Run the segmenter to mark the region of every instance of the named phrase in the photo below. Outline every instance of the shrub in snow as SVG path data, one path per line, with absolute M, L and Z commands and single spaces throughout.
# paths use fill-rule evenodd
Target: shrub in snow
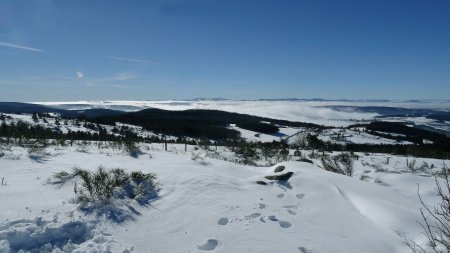
M 276 150 L 269 146 L 263 145 L 261 148 L 261 154 L 266 161 L 270 160 L 269 159 L 274 157 L 275 155 L 276 157 Z
M 291 143 L 292 147 L 296 148 L 307 147 L 307 134 L 303 133 L 298 133 L 291 139 Z
M 415 252 L 434 252 L 439 253 L 450 252 L 450 180 L 447 167 L 444 163 L 442 174 L 443 180 L 440 182 L 437 175 L 435 175 L 436 194 L 440 200 L 439 204 L 433 207 L 427 206 L 423 201 L 418 188 L 417 192 L 422 206 L 420 210 L 423 220 L 420 224 L 423 230 L 422 233 L 427 237 L 428 245 L 422 246 L 411 240 L 407 241 L 408 246 Z
M 44 141 L 30 141 L 26 143 L 23 143 L 23 145 L 28 147 L 27 151 L 29 155 L 30 154 L 37 153 L 42 153 L 45 149 L 47 145 L 48 144 Z
M 10 142 L 12 142 L 8 139 L 6 139 L 0 138 L 0 150 L 3 151 L 9 151 L 11 148 L 11 146 Z
M 378 177 L 379 178 L 376 178 L 374 182 L 377 184 L 381 185 L 382 186 L 389 186 L 389 184 L 388 184 L 383 181 L 382 180 L 382 179 Z
M 76 176 L 75 173 L 71 173 L 64 171 L 60 171 L 62 172 L 58 172 L 53 175 L 53 179 L 49 179 L 49 183 L 56 184 L 63 184 L 72 179 Z M 73 171 L 77 170 L 78 169 L 74 168 Z
M 320 157 L 320 154 L 314 150 L 309 154 L 309 158 L 312 159 L 316 159 Z
M 345 175 L 350 176 L 354 175 L 353 174 L 353 158 L 350 154 L 346 153 L 342 153 L 336 156 L 332 157 L 323 154 L 320 160 L 322 164 L 322 168 L 328 171 Z
M 387 170 L 382 167 L 383 166 L 379 164 L 375 164 L 363 163 L 364 166 L 366 166 L 366 165 L 371 167 L 375 169 L 375 172 L 386 172 Z
M 27 149 L 28 157 L 32 160 L 37 162 L 41 162 L 45 161 L 45 158 L 50 155 L 44 151 L 47 145 L 47 143 L 43 142 L 39 142 L 35 141 L 37 142 L 27 144 L 28 148 Z
M 341 171 L 340 167 L 336 160 L 332 159 L 328 156 L 322 156 L 320 160 L 322 164 L 323 169 L 324 169 L 331 172 L 338 173 Z
M 351 154 L 349 153 L 342 153 L 338 155 L 333 158 L 340 162 L 343 167 L 344 168 L 342 168 L 345 175 L 352 176 L 353 172 L 353 158 Z
M 255 165 L 255 160 L 259 159 L 258 153 L 256 148 L 250 143 L 248 143 L 244 141 L 240 142 L 236 146 L 231 149 L 236 155 L 236 156 L 240 158 L 242 163 L 246 165 Z
M 278 159 L 281 161 L 283 161 L 287 160 L 287 159 L 289 155 L 289 150 L 286 149 L 282 149 L 279 153 Z
M 361 175 L 360 178 L 360 180 L 364 181 L 370 179 L 371 177 L 367 175 Z
M 197 161 L 203 158 L 202 156 L 201 158 L 200 152 L 192 152 L 191 155 L 191 160 L 196 161 Z
M 126 141 L 123 143 L 125 151 L 132 157 L 134 158 L 138 158 L 139 156 L 139 155 L 143 154 L 139 147 L 135 142 L 131 141 Z
M 281 165 L 279 166 L 277 166 L 274 171 L 276 173 L 283 171 L 285 168 L 285 166 Z
M 407 158 L 406 160 L 406 165 L 409 170 L 414 173 L 416 170 L 416 160 L 414 159 L 411 161 L 410 162 Z
M 433 163 L 431 166 L 426 162 L 423 162 L 422 165 L 418 166 L 416 166 L 416 161 L 414 158 L 413 160 L 409 162 L 408 159 L 406 161 L 407 167 L 411 173 L 424 172 L 431 172 L 434 167 Z
M 89 151 L 87 147 L 83 145 L 79 147 L 75 150 L 78 152 L 83 153 L 89 153 Z
M 105 213 L 110 218 L 116 221 L 123 221 L 138 212 L 129 205 L 134 201 L 141 205 L 148 204 L 151 200 L 156 198 L 159 187 L 155 174 L 151 173 L 143 173 L 139 171 L 135 171 L 128 173 L 121 169 L 107 170 L 100 166 L 97 171 L 93 172 L 78 168 L 74 168 L 71 173 L 63 171 L 54 174 L 53 179 L 50 183 L 57 184 L 64 184 L 70 181 L 74 181 L 74 191 L 76 196 L 75 201 L 79 204 L 82 210 L 89 212 Z
M 205 157 L 203 157 L 207 155 L 205 154 L 202 155 L 200 152 L 192 152 L 191 155 L 191 160 L 199 162 L 202 165 L 210 165 L 210 163 L 206 161 L 205 162 Z

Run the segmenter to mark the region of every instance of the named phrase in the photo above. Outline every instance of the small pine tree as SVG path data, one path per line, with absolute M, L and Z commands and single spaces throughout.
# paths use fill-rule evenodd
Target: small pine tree
M 32 120 L 36 123 L 40 122 L 39 121 L 39 119 L 37 113 L 33 113 L 32 118 Z

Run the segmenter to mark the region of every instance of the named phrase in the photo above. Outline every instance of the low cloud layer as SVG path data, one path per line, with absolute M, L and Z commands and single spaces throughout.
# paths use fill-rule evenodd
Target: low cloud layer
M 128 111 L 133 110 L 138 110 L 146 108 L 156 108 L 168 110 L 209 109 L 214 109 L 226 111 L 293 121 L 307 122 L 325 125 L 336 126 L 346 126 L 364 119 L 372 119 L 380 114 L 374 113 L 368 113 L 351 110 L 336 110 L 331 106 L 386 106 L 410 108 L 428 108 L 450 110 L 450 106 L 448 102 L 431 101 L 431 102 L 385 102 L 360 102 L 338 101 L 78 101 L 76 102 L 48 102 L 39 104 L 62 106 L 67 109 L 74 108 L 111 108 Z

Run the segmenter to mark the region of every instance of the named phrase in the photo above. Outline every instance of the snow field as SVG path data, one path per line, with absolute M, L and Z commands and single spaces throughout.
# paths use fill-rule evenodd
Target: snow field
M 170 145 L 169 152 L 164 152 L 162 144 L 140 145 L 144 153 L 136 159 L 116 150 L 99 149 L 96 144 L 83 147 L 50 147 L 45 151 L 49 154 L 44 161 L 38 162 L 28 157 L 26 149 L 13 147 L 0 159 L 1 177 L 6 178 L 7 186 L 0 186 L 0 252 L 16 252 L 21 244 L 26 251 L 35 252 L 212 252 L 290 252 L 410 252 L 404 242 L 407 237 L 423 243 L 417 221 L 421 220 L 417 193 L 417 182 L 427 203 L 435 204 L 437 200 L 433 194 L 434 178 L 421 173 L 407 172 L 405 157 L 390 156 L 389 163 L 385 165 L 388 155 L 360 155 L 360 159 L 355 161 L 355 172 L 353 178 L 325 171 L 316 165 L 302 162 L 289 161 L 280 163 L 287 167 L 282 173 L 289 171 L 295 173 L 287 183 L 270 182 L 263 177 L 274 174 L 273 170 L 277 165 L 269 167 L 252 167 L 215 159 L 203 155 L 205 163 L 193 160 L 191 152 L 184 152 L 184 145 Z M 62 170 L 68 171 L 76 166 L 95 171 L 99 165 L 109 168 L 122 168 L 128 171 L 141 170 L 146 173 L 156 173 L 161 184 L 159 198 L 146 206 L 133 205 L 137 212 L 134 218 L 120 223 L 82 212 L 73 201 L 73 184 L 60 186 L 47 184 L 47 178 Z M 418 166 L 425 161 L 438 167 L 443 161 L 416 158 Z M 265 180 L 269 185 L 256 185 L 257 180 Z M 361 175 L 370 176 L 364 180 L 360 180 Z M 378 178 L 386 185 L 375 183 Z M 377 170 L 382 165 L 383 171 Z

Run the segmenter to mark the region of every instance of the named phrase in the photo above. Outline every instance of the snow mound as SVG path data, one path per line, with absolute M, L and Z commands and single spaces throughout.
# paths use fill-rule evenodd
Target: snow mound
M 38 217 L 33 220 L 28 220 L 24 219 L 10 222 L 0 227 L 0 253 L 13 252 L 50 252 L 54 253 L 63 252 L 84 252 L 88 251 L 103 252 L 110 252 L 107 240 L 101 235 L 94 230 L 94 225 L 83 221 L 74 221 L 59 225 L 52 221 L 47 221 L 40 217 Z

